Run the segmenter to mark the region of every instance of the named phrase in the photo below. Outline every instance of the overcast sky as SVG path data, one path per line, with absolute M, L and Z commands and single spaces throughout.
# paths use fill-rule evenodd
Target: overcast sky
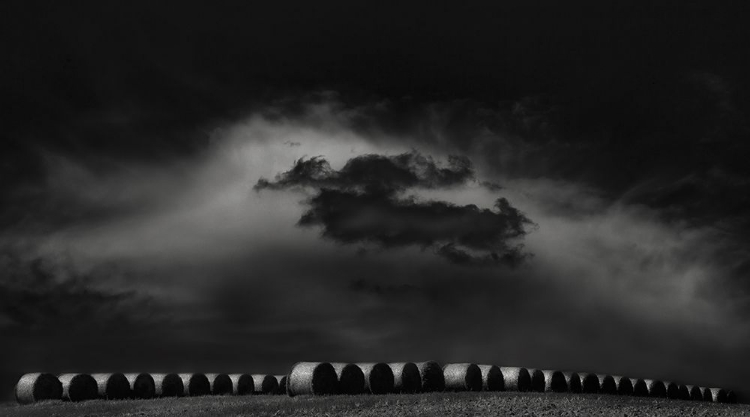
M 0 127 L 0 359 L 0 388 L 7 399 L 19 374 L 36 371 L 179 371 L 284 373 L 295 361 L 459 361 L 620 374 L 750 390 L 746 381 L 750 310 L 750 156 L 748 31 L 741 11 L 695 1 L 663 6 L 610 6 L 600 2 L 509 1 L 444 9 L 429 2 L 395 6 L 354 6 L 349 2 L 249 4 L 81 2 L 71 5 L 9 1 L 0 4 Z

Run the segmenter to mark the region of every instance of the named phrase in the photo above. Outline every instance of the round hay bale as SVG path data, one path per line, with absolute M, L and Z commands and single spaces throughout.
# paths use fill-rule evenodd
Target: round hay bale
M 504 381 L 502 372 L 498 366 L 492 365 L 478 365 L 482 375 L 482 389 L 485 391 L 504 391 Z
M 653 397 L 657 397 L 661 398 L 666 397 L 667 393 L 666 386 L 662 381 L 646 379 L 645 381 L 648 391 L 648 396 Z
M 613 376 L 617 389 L 616 391 L 618 395 L 623 395 L 630 396 L 634 394 L 634 388 L 631 379 L 626 377 L 618 376 Z
M 727 403 L 727 391 L 721 388 L 709 388 L 710 397 L 710 401 L 716 402 L 719 403 Z
M 543 371 L 536 369 L 528 369 L 531 376 L 531 391 L 538 392 L 544 392 L 545 388 L 545 384 L 544 375 Z
M 732 390 L 727 390 L 727 398 L 726 402 L 729 403 L 734 404 L 738 402 L 736 393 Z
M 246 395 L 254 393 L 254 383 L 253 379 L 250 375 L 246 374 L 230 374 L 229 377 L 232 383 L 232 393 L 235 395 Z
M 394 392 L 401 393 L 406 393 L 411 394 L 421 392 L 421 379 L 419 369 L 413 362 L 403 362 L 401 363 L 388 363 L 394 376 Z
M 576 373 L 570 372 L 566 372 L 563 374 L 565 378 L 566 384 L 568 386 L 568 390 L 572 393 L 582 393 L 582 388 L 580 376 Z
M 599 379 L 597 375 L 592 373 L 582 374 L 581 380 L 582 388 L 582 393 L 600 393 L 600 386 Z
M 713 401 L 713 396 L 710 388 L 706 387 L 702 387 L 704 388 L 701 388 L 703 395 L 703 401 L 707 401 L 709 402 Z
M 49 400 L 59 400 L 62 398 L 63 390 L 62 384 L 56 376 L 48 373 L 30 373 L 22 376 L 17 383 L 15 387 L 15 395 L 16 401 L 20 404 L 28 404 L 40 401 Z
M 420 373 L 422 392 L 440 392 L 445 390 L 445 380 L 441 366 L 436 361 L 428 361 L 424 362 L 416 363 Z
M 386 394 L 391 393 L 394 389 L 394 377 L 390 367 L 385 363 L 358 363 L 357 366 L 359 366 L 363 373 L 365 378 L 365 391 L 374 394 Z
M 286 395 L 287 393 L 287 379 L 288 379 L 286 375 L 275 375 L 274 377 L 277 381 L 277 388 L 275 392 L 276 395 Z
M 338 381 L 338 393 L 348 395 L 357 395 L 365 392 L 365 376 L 362 370 L 356 364 L 342 363 L 331 363 L 331 364 L 336 372 Z
M 210 390 L 210 395 L 231 395 L 233 392 L 233 384 L 231 379 L 228 374 L 220 373 L 210 373 L 205 375 L 209 382 Z
M 254 390 L 255 394 L 273 394 L 277 391 L 278 387 L 278 382 L 276 378 L 272 375 L 260 374 L 252 374 L 254 385 Z
M 308 362 L 300 362 L 294 365 L 288 377 L 287 384 L 287 392 L 289 396 L 304 395 L 336 395 L 338 387 L 338 379 L 334 368 L 330 363 Z
M 518 367 L 501 367 L 501 373 L 502 371 L 505 385 L 505 390 L 510 391 L 526 392 L 531 390 L 531 376 L 529 372 L 526 368 Z
M 57 376 L 63 387 L 62 399 L 66 401 L 75 401 L 73 402 L 97 399 L 98 397 L 98 386 L 96 381 L 91 375 L 87 374 L 68 373 Z
M 211 391 L 210 383 L 205 374 L 199 373 L 182 373 L 178 374 L 183 383 L 184 393 L 185 396 L 201 396 L 210 395 Z
M 443 372 L 446 390 L 451 391 L 482 391 L 482 374 L 480 369 L 476 364 L 466 363 L 457 363 L 455 364 L 446 364 L 443 368 Z
M 600 392 L 604 394 L 617 395 L 617 384 L 614 378 L 610 375 L 603 374 L 599 374 L 597 377 L 600 387 Z
M 160 397 L 179 397 L 183 396 L 184 390 L 184 382 L 178 374 L 170 373 L 168 374 L 158 373 L 151 374 L 154 381 L 155 387 L 155 396 Z
M 691 396 L 689 390 L 687 386 L 682 384 L 678 386 L 679 394 L 679 399 L 684 400 L 690 400 Z
M 98 389 L 98 396 L 103 399 L 116 400 L 127 399 L 131 398 L 131 393 L 130 384 L 124 374 L 120 373 L 97 373 L 91 375 L 97 383 Z
M 703 401 L 703 393 L 700 387 L 693 385 L 689 385 L 691 386 L 687 386 L 689 392 L 690 398 L 690 400 L 695 401 Z
M 548 370 L 544 370 L 542 371 L 544 378 L 544 392 L 555 392 L 557 393 L 568 392 L 569 388 L 564 374 L 560 371 Z
M 155 382 L 152 376 L 146 373 L 131 373 L 127 374 L 124 374 L 129 384 L 132 398 L 141 399 L 152 399 L 156 394 Z
M 630 379 L 633 386 L 633 395 L 641 397 L 645 397 L 649 395 L 648 387 L 644 379 Z
M 672 399 L 680 399 L 680 397 L 679 384 L 672 382 L 665 382 L 665 384 L 667 395 L 666 393 L 667 398 Z

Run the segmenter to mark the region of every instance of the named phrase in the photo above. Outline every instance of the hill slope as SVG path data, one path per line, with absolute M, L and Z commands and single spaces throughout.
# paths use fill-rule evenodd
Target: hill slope
M 81 403 L 48 402 L 28 406 L 6 405 L 0 408 L 0 414 L 6 417 L 27 416 L 31 417 L 100 415 L 113 416 L 207 416 L 227 415 L 236 416 L 316 416 L 323 415 L 346 416 L 458 416 L 473 415 L 496 416 L 526 415 L 547 416 L 569 415 L 632 416 L 721 416 L 750 415 L 750 404 L 719 404 L 674 400 L 598 395 L 549 394 L 531 393 L 485 393 L 441 393 L 410 395 L 312 397 L 260 396 L 230 397 L 202 397 L 170 399 L 120 401 L 92 401 Z

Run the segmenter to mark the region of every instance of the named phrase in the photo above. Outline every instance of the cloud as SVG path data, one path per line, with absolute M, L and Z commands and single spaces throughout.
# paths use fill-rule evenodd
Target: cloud
M 256 191 L 267 189 L 279 190 L 305 186 L 315 188 L 318 193 L 305 202 L 310 206 L 297 223 L 302 226 L 322 226 L 322 237 L 346 244 L 372 243 L 385 248 L 392 248 L 415 245 L 424 249 L 432 248 L 436 254 L 451 262 L 463 265 L 518 265 L 528 256 L 517 241 L 525 235 L 532 222 L 504 198 L 496 199 L 493 210 L 481 209 L 474 205 L 459 206 L 441 201 L 420 201 L 414 196 L 402 196 L 403 192 L 412 188 L 439 189 L 463 184 L 475 176 L 469 159 L 452 156 L 448 158 L 448 167 L 440 167 L 431 159 L 413 151 L 395 156 L 367 155 L 351 158 L 340 171 L 333 170 L 323 157 L 297 160 L 291 170 L 277 175 L 274 182 L 261 178 L 254 187 Z
M 448 187 L 462 184 L 474 178 L 474 172 L 468 157 L 448 156 L 448 167 L 441 167 L 431 158 L 413 151 L 394 156 L 374 155 L 363 155 L 350 159 L 340 171 L 333 170 L 327 160 L 320 156 L 296 160 L 291 170 L 277 175 L 274 182 L 261 178 L 255 186 L 255 190 L 270 189 L 282 189 L 300 186 L 309 186 L 319 188 L 334 188 L 361 191 L 359 192 L 391 194 L 411 187 L 434 188 Z
M 142 325 L 154 325 L 167 317 L 157 313 L 157 306 L 150 297 L 131 290 L 125 291 L 101 285 L 99 277 L 117 275 L 119 271 L 113 265 L 101 265 L 93 272 L 79 272 L 69 261 L 38 257 L 24 260 L 23 255 L 6 248 L 0 255 L 0 268 L 5 276 L 0 281 L 0 327 L 6 332 L 16 332 L 36 334 L 40 332 L 75 332 L 110 331 L 115 325 L 119 330 Z
M 401 296 L 405 297 L 412 296 L 419 293 L 420 289 L 412 284 L 393 285 L 373 283 L 361 278 L 360 279 L 354 280 L 350 283 L 349 287 L 350 291 L 377 294 L 375 295 L 390 297 L 397 297 Z

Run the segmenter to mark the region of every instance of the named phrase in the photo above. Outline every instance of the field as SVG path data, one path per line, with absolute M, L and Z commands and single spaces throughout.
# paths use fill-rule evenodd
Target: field
M 49 402 L 23 406 L 7 403 L 0 406 L 0 413 L 3 417 L 100 416 L 276 416 L 459 416 L 479 415 L 488 416 L 572 416 L 577 415 L 622 416 L 721 416 L 750 415 L 750 404 L 722 404 L 622 396 L 525 393 L 508 392 L 496 393 L 478 393 L 440 393 L 409 395 L 313 397 L 261 396 L 170 398 L 150 400 L 112 401 L 91 401 L 80 403 Z

